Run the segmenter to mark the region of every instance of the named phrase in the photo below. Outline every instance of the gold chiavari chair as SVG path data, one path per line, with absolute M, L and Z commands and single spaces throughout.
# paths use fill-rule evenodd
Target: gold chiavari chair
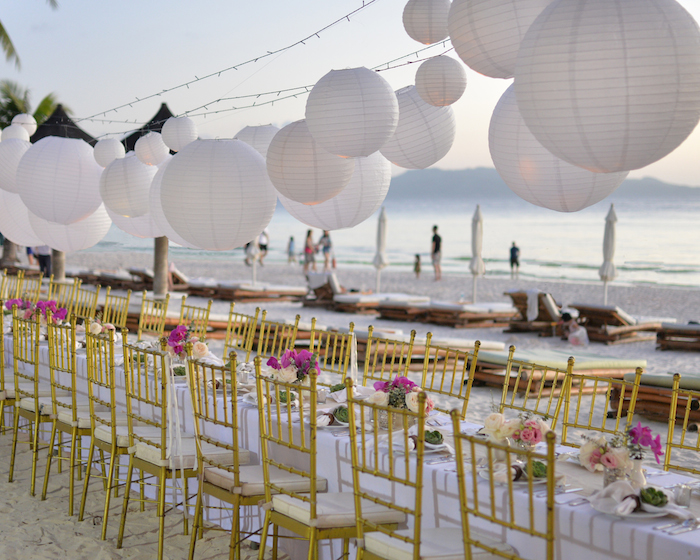
M 25 300 L 28 300 L 35 304 L 40 298 L 43 277 L 43 273 L 40 273 L 39 276 L 35 276 L 27 278 L 23 278 L 20 297 Z
M 163 335 L 165 327 L 165 323 L 170 295 L 166 294 L 164 298 L 149 298 L 145 290 L 142 295 L 142 300 L 137 333 L 138 341 L 142 340 L 144 334 L 159 337 Z
M 21 294 L 21 290 L 24 273 L 21 269 L 18 273 L 14 275 L 8 273 L 7 268 L 3 272 L 2 283 L 0 287 L 0 297 L 5 300 L 19 298 Z
M 455 408 L 459 409 L 463 420 L 465 416 L 473 382 L 480 342 L 476 340 L 473 351 L 456 349 L 432 344 L 432 333 L 428 333 L 426 339 L 426 346 L 423 370 L 423 375 L 420 386 L 431 395 L 435 405 L 435 409 L 448 414 Z
M 374 336 L 374 326 L 369 326 L 364 362 L 363 385 L 376 381 L 387 381 L 397 376 L 406 376 L 411 361 L 416 333 L 413 329 L 407 341 Z
M 664 471 L 673 470 L 687 473 L 693 476 L 700 476 L 700 467 L 698 467 L 697 460 L 692 458 L 697 456 L 700 451 L 700 430 L 697 430 L 697 425 L 700 418 L 699 407 L 700 397 L 700 391 L 696 389 L 681 388 L 682 377 L 677 372 L 673 377 L 672 397 L 668 423 L 668 432 L 664 460 Z M 690 451 L 693 455 L 686 453 L 685 459 L 676 455 L 682 455 L 682 451 Z M 676 435 L 676 423 L 680 423 L 680 434 Z
M 234 312 L 235 302 L 231 302 L 224 347 L 224 359 L 232 351 L 240 352 L 245 354 L 245 362 L 249 361 L 258 325 L 258 318 L 260 314 L 260 308 L 256 308 L 254 315 L 247 315 L 240 313 Z
M 535 557 L 544 560 L 553 560 L 555 534 L 554 501 L 556 481 L 555 464 L 555 433 L 550 431 L 546 436 L 546 451 L 517 451 L 527 472 L 533 472 L 533 462 L 538 461 L 547 465 L 546 486 L 534 486 L 532 479 L 527 479 L 528 484 L 524 488 L 514 485 L 509 475 L 504 484 L 496 482 L 496 455 L 505 455 L 505 460 L 500 470 L 511 472 L 511 465 L 516 462 L 516 453 L 506 444 L 500 444 L 467 435 L 461 433 L 461 417 L 457 409 L 452 414 L 454 433 L 455 461 L 457 473 L 465 558 L 479 558 L 488 553 L 488 558 L 506 558 L 510 560 L 521 560 Z M 504 534 L 507 530 L 532 537 L 527 546 L 528 550 L 517 550 L 504 542 L 495 540 L 491 535 Z M 471 526 L 470 517 L 479 519 L 483 532 Z M 535 498 L 535 491 L 541 489 L 546 494 L 544 498 Z
M 266 320 L 266 311 L 263 309 L 258 335 L 257 355 L 266 358 L 273 356 L 277 357 L 284 353 L 285 350 L 294 348 L 300 316 L 295 316 L 295 321 L 291 324 Z
M 320 370 L 316 385 L 331 387 L 335 385 L 343 384 L 348 373 L 348 368 L 352 359 L 354 323 L 351 322 L 347 333 L 316 329 L 316 319 L 312 317 L 312 324 L 309 349 L 312 353 L 317 353 Z
M 626 381 L 622 379 L 588 375 L 571 371 L 567 373 L 563 398 L 564 406 L 561 444 L 579 448 L 582 444 L 570 437 L 569 430 L 581 430 L 598 432 L 612 435 L 631 426 L 635 409 L 642 369 L 637 367 L 634 381 Z M 617 407 L 612 403 L 617 401 Z
M 355 521 L 358 550 L 357 558 L 393 560 L 398 557 L 424 558 L 422 547 L 428 546 L 433 535 L 421 533 L 424 440 L 426 411 L 426 393 L 418 393 L 418 412 L 373 404 L 354 397 L 352 380 L 346 379 L 350 425 Z M 378 427 L 381 414 L 387 414 L 389 429 L 384 437 L 378 437 L 376 430 L 369 430 L 368 426 Z M 390 490 L 381 495 L 366 489 L 367 483 L 373 480 Z M 414 529 L 398 529 L 399 525 L 405 523 L 408 517 L 414 520 Z M 394 496 L 409 496 L 403 502 L 411 505 L 400 505 L 394 500 Z M 415 452 L 410 450 L 415 442 Z M 394 548 L 402 551 L 396 555 Z
M 11 429 L 13 422 L 9 422 L 6 428 L 5 423 L 5 408 L 10 406 L 10 412 L 14 411 L 15 399 L 14 365 L 6 363 L 5 346 L 4 319 L 4 314 L 6 310 L 5 301 L 0 299 L 0 312 L 3 313 L 3 325 L 0 326 L 0 435 L 4 435 L 7 429 Z
M 187 296 L 183 294 L 180 313 L 179 324 L 183 324 L 192 327 L 194 335 L 200 338 L 206 338 L 210 311 L 213 301 L 209 300 L 206 307 L 187 304 Z
M 126 328 L 126 324 L 131 294 L 131 290 L 127 291 L 126 296 L 115 295 L 111 293 L 111 287 L 107 287 L 104 307 L 102 315 L 102 324 L 112 324 L 118 329 L 122 329 Z
M 52 274 L 49 281 L 47 300 L 50 301 L 56 301 L 58 306 L 66 309 L 69 316 L 72 312 L 72 308 L 76 293 L 81 284 L 81 280 L 77 278 L 70 280 L 59 281 L 55 280 Z
M 568 373 L 573 372 L 574 358 L 570 356 L 566 369 L 562 369 L 520 360 L 512 358 L 516 348 L 512 345 L 509 350 L 499 411 L 512 410 L 518 413 L 531 413 L 552 421 L 549 428 L 554 429 L 560 413 L 566 377 Z
M 94 319 L 96 314 L 96 309 L 101 287 L 99 284 L 93 289 L 83 288 L 81 284 L 75 292 L 74 301 L 72 312 L 76 317 L 85 321 L 89 319 Z

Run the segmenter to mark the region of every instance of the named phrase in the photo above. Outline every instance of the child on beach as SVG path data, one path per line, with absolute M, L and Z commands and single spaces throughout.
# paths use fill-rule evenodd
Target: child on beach
M 414 271 L 416 276 L 416 279 L 419 279 L 421 270 L 421 263 L 420 254 L 416 254 L 415 257 L 414 267 Z
M 293 236 L 290 236 L 287 249 L 288 257 L 288 264 L 296 263 L 297 261 L 296 253 L 295 248 L 295 241 Z

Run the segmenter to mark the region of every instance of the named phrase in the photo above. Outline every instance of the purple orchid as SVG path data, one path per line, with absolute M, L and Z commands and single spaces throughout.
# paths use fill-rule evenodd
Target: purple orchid
M 274 369 L 278 370 L 282 369 L 282 367 L 276 357 L 270 357 L 266 363 L 266 364 Z

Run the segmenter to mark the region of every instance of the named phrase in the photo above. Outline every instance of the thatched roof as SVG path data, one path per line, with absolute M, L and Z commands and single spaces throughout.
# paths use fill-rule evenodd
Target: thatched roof
M 93 146 L 97 143 L 97 140 L 83 130 L 67 115 L 60 103 L 51 115 L 40 125 L 29 140 L 33 143 L 47 136 L 54 136 L 66 138 L 81 139 Z
M 123 139 L 122 141 L 127 151 L 133 150 L 138 139 L 149 132 L 161 132 L 163 125 L 169 118 L 174 116 L 165 103 L 163 103 L 158 111 L 151 120 L 138 130 Z

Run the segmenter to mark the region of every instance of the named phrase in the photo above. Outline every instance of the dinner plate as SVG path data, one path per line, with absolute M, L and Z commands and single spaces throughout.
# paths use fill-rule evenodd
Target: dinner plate
M 609 509 L 606 502 L 604 505 L 598 504 L 594 505 L 593 503 L 590 504 L 593 509 L 599 512 L 617 517 L 628 519 L 648 519 L 661 517 L 669 515 L 669 512 L 665 511 L 650 512 L 644 511 L 634 512 L 627 514 L 623 514 L 614 512 L 614 508 L 617 506 L 617 502 L 613 503 L 611 501 Z
M 429 449 L 428 444 L 425 444 L 424 451 L 424 455 L 432 454 L 441 453 L 447 450 L 447 446 L 443 443 L 438 446 L 431 446 Z M 394 453 L 404 454 L 404 449 L 402 445 L 400 446 L 394 446 Z M 415 454 L 416 450 L 412 449 L 410 452 L 411 454 Z
M 527 478 L 523 479 L 522 478 L 517 481 L 513 481 L 512 484 L 514 487 L 525 486 L 525 487 L 529 486 L 529 481 Z M 479 477 L 486 480 L 492 480 L 488 470 L 483 469 L 478 472 Z M 547 482 L 547 477 L 541 478 L 536 478 L 532 480 L 532 484 L 535 485 L 543 484 Z M 501 482 L 494 480 L 494 484 L 500 485 L 507 486 L 508 482 Z

